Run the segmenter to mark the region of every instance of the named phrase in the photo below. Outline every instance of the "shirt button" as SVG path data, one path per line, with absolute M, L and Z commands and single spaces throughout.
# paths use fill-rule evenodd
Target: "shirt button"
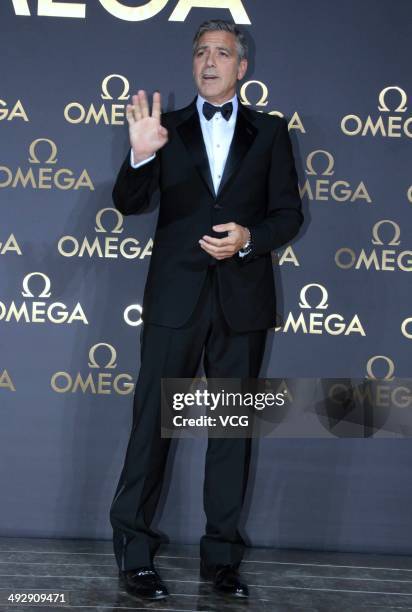
M 220 144 L 217 144 L 216 147 L 219 148 L 220 148 Z
M 221 175 L 218 175 L 218 178 L 221 178 Z

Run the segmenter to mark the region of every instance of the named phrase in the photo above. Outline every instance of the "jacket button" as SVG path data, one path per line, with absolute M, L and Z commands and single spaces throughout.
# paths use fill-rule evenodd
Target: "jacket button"
M 213 205 L 214 210 L 215 209 L 221 209 L 222 207 L 220 204 L 216 203 Z

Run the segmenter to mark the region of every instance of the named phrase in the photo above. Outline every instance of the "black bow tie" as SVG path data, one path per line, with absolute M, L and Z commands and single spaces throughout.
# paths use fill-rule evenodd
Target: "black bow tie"
M 209 120 L 213 117 L 216 112 L 220 112 L 227 122 L 232 114 L 233 108 L 232 102 L 228 102 L 221 106 L 215 106 L 206 101 L 205 101 L 203 105 L 203 113 L 206 119 Z

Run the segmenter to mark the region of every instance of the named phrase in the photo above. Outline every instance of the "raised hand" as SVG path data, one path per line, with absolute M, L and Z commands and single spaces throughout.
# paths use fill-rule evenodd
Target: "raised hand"
M 145 90 L 139 90 L 137 94 L 132 96 L 132 104 L 126 105 L 126 115 L 129 126 L 129 135 L 135 163 L 137 163 L 149 157 L 166 144 L 168 140 L 168 132 L 166 128 L 162 126 L 160 122 L 161 116 L 161 96 L 160 92 L 153 93 L 152 115 L 150 116 L 147 96 Z

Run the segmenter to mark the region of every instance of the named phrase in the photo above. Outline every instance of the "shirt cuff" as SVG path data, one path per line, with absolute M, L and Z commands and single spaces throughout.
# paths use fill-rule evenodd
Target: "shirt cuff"
M 155 154 L 154 154 L 150 157 L 137 163 L 134 162 L 134 157 L 133 150 L 131 147 L 130 156 L 130 164 L 132 167 L 132 168 L 136 169 L 152 160 L 153 159 L 155 158 Z

